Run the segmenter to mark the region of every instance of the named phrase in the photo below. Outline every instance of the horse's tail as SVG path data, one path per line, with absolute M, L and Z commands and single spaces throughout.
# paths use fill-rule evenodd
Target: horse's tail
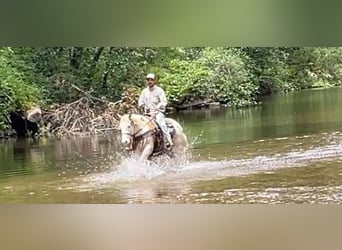
M 177 134 L 181 134 L 183 133 L 183 129 L 181 125 L 175 120 L 171 118 L 165 118 L 166 122 L 170 122 L 173 126 Z

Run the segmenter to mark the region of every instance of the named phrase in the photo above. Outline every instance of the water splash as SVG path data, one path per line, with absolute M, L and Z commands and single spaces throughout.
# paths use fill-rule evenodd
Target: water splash
M 119 185 L 125 183 L 131 185 L 141 185 L 139 184 L 149 185 L 159 183 L 188 183 L 200 180 L 211 180 L 223 178 L 230 176 L 246 175 L 259 172 L 272 172 L 278 169 L 286 167 L 299 167 L 318 162 L 342 159 L 342 145 L 338 139 L 341 139 L 340 134 L 329 135 L 327 140 L 321 145 L 305 149 L 300 146 L 295 148 L 287 152 L 257 155 L 253 157 L 248 156 L 242 159 L 202 160 L 197 161 L 189 155 L 186 159 L 172 159 L 160 157 L 151 162 L 142 164 L 132 157 L 122 158 L 118 165 L 114 162 L 110 172 L 90 175 L 82 181 L 85 185 L 97 187 L 105 187 L 118 184 Z
M 112 174 L 112 178 L 115 180 L 120 180 L 131 181 L 139 179 L 151 179 L 157 176 L 159 176 L 165 173 L 165 171 L 156 164 L 150 163 L 149 162 L 145 163 L 139 163 L 135 158 L 131 157 L 123 161 L 118 167 Z

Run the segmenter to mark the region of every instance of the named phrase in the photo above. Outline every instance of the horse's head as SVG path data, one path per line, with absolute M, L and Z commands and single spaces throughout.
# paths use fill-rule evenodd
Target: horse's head
M 121 142 L 123 146 L 127 149 L 131 149 L 133 141 L 134 129 L 134 123 L 130 115 L 124 114 L 126 115 L 120 116 L 120 120 L 119 125 L 118 127 L 121 133 Z
M 131 115 L 125 114 L 127 115 L 120 116 L 120 120 L 119 125 L 118 127 L 121 133 L 121 142 L 123 146 L 124 146 L 126 150 L 132 150 L 133 148 L 133 142 L 134 138 L 154 129 L 155 129 L 155 126 L 153 122 L 152 124 L 150 119 L 141 115 L 133 114 L 129 114 Z

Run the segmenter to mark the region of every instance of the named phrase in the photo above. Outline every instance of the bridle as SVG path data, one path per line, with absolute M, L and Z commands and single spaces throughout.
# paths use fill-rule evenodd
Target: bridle
M 150 133 L 152 133 L 150 132 L 154 130 L 149 130 L 144 133 L 141 135 L 137 136 L 151 121 L 152 123 L 153 118 L 152 118 L 147 122 L 146 122 L 144 126 L 142 126 L 139 130 L 134 133 L 130 132 L 132 133 L 121 132 L 121 134 L 125 134 L 131 137 L 132 139 L 135 138 L 141 137 L 142 138 L 143 138 L 145 134 L 146 135 Z M 130 123 L 133 128 L 134 125 L 135 127 L 134 122 L 131 118 L 131 115 L 133 114 L 129 114 L 128 118 L 129 118 Z M 132 148 L 133 140 L 131 140 L 130 147 L 131 150 Z

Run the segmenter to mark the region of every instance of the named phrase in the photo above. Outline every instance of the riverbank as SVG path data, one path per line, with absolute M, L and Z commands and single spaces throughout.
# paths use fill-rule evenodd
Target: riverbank
M 146 75 L 150 72 L 155 73 L 157 77 L 157 82 L 165 91 L 172 108 L 178 110 L 205 108 L 213 108 L 219 103 L 229 107 L 245 107 L 257 105 L 256 101 L 261 95 L 286 92 L 313 87 L 342 85 L 341 63 L 342 48 L 331 47 L 327 48 L 239 47 L 194 47 L 136 48 L 90 47 L 17 48 L 4 47 L 0 49 L 0 130 L 7 129 L 9 124 L 7 117 L 10 112 L 29 109 L 34 104 L 44 108 L 52 115 L 58 107 L 50 108 L 50 104 L 59 103 L 65 107 L 85 96 L 92 96 L 92 100 L 97 99 L 99 105 L 108 101 L 114 102 L 122 97 L 122 94 L 128 86 L 141 90 L 146 86 Z M 89 131 L 94 130 L 99 121 L 81 118 L 90 114 L 77 115 L 72 108 L 68 115 L 72 114 L 67 120 L 54 114 L 58 133 L 75 133 L 82 129 Z M 92 118 L 94 119 L 101 114 L 96 113 Z M 130 101 L 136 102 L 138 97 Z M 80 120 L 75 122 L 74 117 Z
M 27 137 L 59 137 L 67 135 L 78 136 L 98 135 L 116 133 L 119 120 L 118 114 L 122 115 L 129 112 L 138 113 L 137 102 L 140 91 L 136 88 L 128 88 L 123 94 L 121 99 L 116 102 L 112 102 L 94 97 L 84 91 L 84 96 L 74 102 L 61 105 L 53 105 L 43 109 L 43 113 L 42 120 L 39 124 L 40 130 L 39 134 L 33 135 L 28 132 Z M 204 99 L 181 105 L 168 105 L 166 114 L 170 115 L 187 110 L 215 109 L 224 108 L 231 108 L 235 107 L 226 103 L 215 102 Z M 12 129 L 4 131 L 0 131 L 0 139 L 5 140 L 18 137 L 16 131 Z M 293 91 L 294 92 L 329 89 L 335 87 L 326 85 L 322 87 L 312 87 L 305 89 Z M 270 97 L 276 93 L 264 96 L 258 101 L 244 107 L 261 105 L 261 100 L 265 98 Z

